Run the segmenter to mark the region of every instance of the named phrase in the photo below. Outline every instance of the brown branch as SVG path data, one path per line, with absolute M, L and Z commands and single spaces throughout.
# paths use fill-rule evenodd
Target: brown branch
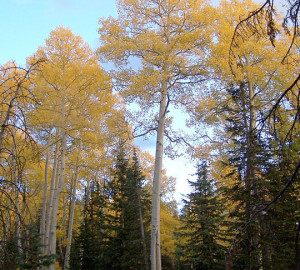
M 233 36 L 231 42 L 229 52 L 229 64 L 231 68 L 233 64 L 232 58 L 235 58 L 234 49 L 239 47 L 238 42 L 238 38 L 240 38 L 245 39 L 242 37 L 242 33 L 245 33 L 247 29 L 247 24 L 249 29 L 250 26 L 252 34 L 253 33 L 258 33 L 258 32 L 255 27 L 250 24 L 248 24 L 252 18 L 254 18 L 263 11 L 263 10 L 267 5 L 272 6 L 270 0 L 267 0 L 260 8 L 250 13 L 247 18 L 243 19 L 239 22 L 235 28 Z M 259 24 L 259 20 L 258 22 L 254 22 L 255 25 Z
M 133 134 L 133 138 L 136 138 L 144 136 L 148 134 L 153 131 L 156 131 L 158 129 L 156 128 L 152 128 L 150 129 L 149 129 L 143 133 L 137 135 Z
M 290 86 L 290 87 L 287 88 L 281 95 L 268 114 L 262 121 L 263 124 L 272 114 L 277 108 L 282 100 L 287 94 L 290 91 L 297 85 L 298 81 L 300 81 L 300 73 L 298 76 Z
M 261 209 L 258 210 L 254 213 L 252 215 L 244 226 L 239 229 L 238 228 L 238 233 L 236 234 L 234 239 L 231 245 L 228 250 L 228 254 L 231 254 L 231 250 L 235 245 L 236 244 L 238 235 L 242 233 L 249 225 L 254 219 L 258 214 L 263 212 L 266 210 L 280 198 L 291 185 L 294 180 L 296 177 L 300 169 L 300 161 L 299 161 L 292 175 L 289 180 L 281 191 L 269 202 Z

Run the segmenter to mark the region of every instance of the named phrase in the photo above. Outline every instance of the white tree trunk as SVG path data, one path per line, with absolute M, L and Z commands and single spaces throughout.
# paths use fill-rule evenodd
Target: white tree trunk
M 152 194 L 152 205 L 151 228 L 151 270 L 161 270 L 161 257 L 160 234 L 160 202 L 161 194 L 160 196 L 161 182 L 162 167 L 163 153 L 163 145 L 165 122 L 167 106 L 167 82 L 165 79 L 162 83 L 161 99 L 160 102 L 159 119 L 157 133 L 156 150 L 155 161 L 154 174 Z
M 51 220 L 53 207 L 53 203 L 54 191 L 57 181 L 58 183 L 57 179 L 59 168 L 59 160 L 58 162 L 59 156 L 58 157 L 59 146 L 58 141 L 57 141 L 55 150 L 53 167 L 52 172 L 49 197 L 47 208 L 47 214 L 45 222 L 45 235 L 43 244 L 44 246 L 44 252 L 45 254 L 49 254 L 49 239 Z
M 141 189 L 138 185 L 137 189 L 138 203 L 138 209 L 140 222 L 140 226 L 142 242 L 143 249 L 144 255 L 145 266 L 145 270 L 147 270 L 149 269 L 147 253 L 146 243 L 145 236 L 143 220 L 142 208 L 141 199 L 140 192 L 141 194 Z
M 70 209 L 68 225 L 67 240 L 67 244 L 65 253 L 64 264 L 64 270 L 68 270 L 70 268 L 69 264 L 70 260 L 70 255 L 72 236 L 73 225 L 74 215 L 75 206 L 76 196 L 76 188 L 78 179 L 79 161 L 79 153 L 78 153 L 77 153 L 74 181 L 73 180 L 72 191 L 71 202 Z M 81 141 L 80 143 L 79 150 L 78 152 L 80 151 L 81 145 Z
M 51 255 L 55 255 L 56 253 L 56 238 L 57 220 L 58 210 L 59 200 L 60 194 L 64 186 L 65 174 L 65 166 L 66 144 L 66 136 L 65 131 L 63 128 L 61 131 L 62 135 L 61 136 L 61 159 L 60 161 L 61 165 L 59 178 L 59 182 L 57 186 L 58 187 L 54 189 L 53 206 L 51 221 L 49 236 L 49 254 Z M 49 270 L 54 270 L 55 268 L 55 260 L 53 264 L 49 266 Z
M 59 202 L 60 194 L 64 187 L 65 181 L 65 167 L 66 145 L 66 135 L 65 124 L 66 118 L 65 105 L 66 97 L 64 91 L 63 93 L 61 107 L 61 115 L 60 124 L 58 128 L 58 131 L 60 135 L 61 152 L 60 159 L 60 175 L 57 174 L 57 178 L 58 182 L 55 186 L 53 197 L 53 204 L 51 221 L 49 235 L 49 252 L 48 254 L 52 255 L 56 255 L 56 239 L 57 219 Z M 49 265 L 49 270 L 55 270 L 55 265 L 56 261 L 54 259 L 53 264 Z M 64 74 L 64 68 L 63 71 Z
M 46 235 L 45 236 L 46 228 L 46 216 L 47 202 L 48 184 L 48 173 L 49 155 L 49 151 L 51 136 L 51 130 L 49 130 L 49 135 L 46 152 L 45 171 L 45 178 L 43 195 L 43 199 L 41 215 L 40 224 L 40 234 L 42 238 L 42 244 L 45 245 L 45 241 Z M 42 250 L 44 251 L 44 249 L 42 246 Z

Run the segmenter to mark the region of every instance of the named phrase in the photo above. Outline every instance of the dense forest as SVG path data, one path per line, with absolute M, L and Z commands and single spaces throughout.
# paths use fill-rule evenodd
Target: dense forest
M 118 0 L 118 17 L 99 18 L 99 34 L 100 45 L 95 51 L 69 28 L 61 26 L 53 30 L 33 55 L 28 56 L 24 67 L 11 60 L 0 67 L 0 269 L 89 269 L 107 269 L 184 270 L 245 269 L 258 270 L 300 269 L 300 149 L 299 0 L 287 0 L 282 7 L 269 0 L 260 5 L 250 0 L 222 0 L 215 6 L 204 0 Z M 180 155 L 185 155 L 195 167 L 193 180 L 186 180 L 190 187 L 190 193 L 185 195 L 180 205 L 174 200 L 175 180 L 163 167 L 164 153 L 175 159 Z M 148 138 L 156 135 L 156 151 L 154 156 L 135 145 L 135 137 Z M 179 131 L 173 126 L 172 110 L 181 110 L 187 117 L 187 127 Z M 103 68 L 107 62 L 111 68 Z

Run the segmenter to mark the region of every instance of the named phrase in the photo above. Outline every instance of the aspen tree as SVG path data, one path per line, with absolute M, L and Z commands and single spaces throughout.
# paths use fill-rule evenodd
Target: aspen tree
M 7 201 L 8 205 L 1 217 L 3 221 L 3 235 L 1 235 L 1 248 L 2 252 L 7 254 L 11 259 L 6 258 L 9 267 L 10 263 L 16 264 L 15 257 L 20 258 L 25 255 L 24 248 L 27 244 L 27 239 L 21 242 L 21 238 L 25 238 L 28 231 L 25 227 L 25 217 L 28 212 L 24 201 L 27 194 L 26 188 L 23 181 L 24 169 L 31 153 L 36 150 L 36 144 L 28 128 L 27 121 L 27 115 L 28 107 L 36 105 L 36 101 L 34 96 L 31 91 L 31 77 L 32 73 L 39 65 L 41 61 L 35 61 L 25 67 L 20 67 L 14 62 L 8 62 L 0 67 L 0 170 L 2 185 L 1 183 L 0 201 Z M 9 239 L 8 234 L 15 239 L 16 253 L 12 255 L 7 249 Z
M 70 256 L 71 246 L 73 227 L 73 223 L 75 207 L 76 194 L 77 184 L 79 176 L 79 157 L 82 143 L 80 140 L 80 145 L 78 150 L 77 153 L 75 166 L 74 179 L 72 185 L 72 190 L 70 210 L 68 223 L 67 236 L 67 244 L 64 259 L 64 269 L 69 269 L 70 265 Z
M 212 36 L 208 26 L 213 18 L 212 10 L 206 2 L 197 0 L 181 0 L 177 1 L 169 0 L 156 1 L 152 0 L 141 0 L 137 1 L 127 0 L 118 1 L 119 18 L 100 19 L 100 27 L 99 31 L 101 43 L 98 54 L 103 61 L 113 61 L 119 69 L 115 77 L 117 88 L 126 101 L 137 102 L 141 110 L 135 114 L 135 119 L 131 119 L 140 129 L 141 135 L 156 131 L 156 149 L 152 196 L 151 270 L 161 270 L 160 223 L 160 195 L 161 176 L 164 145 L 165 125 L 169 104 L 178 105 L 188 103 L 196 90 L 192 85 L 204 79 L 207 74 L 205 67 L 205 61 L 208 56 L 207 46 Z M 132 61 L 138 60 L 137 72 L 127 66 Z
M 35 98 L 31 91 L 31 84 L 30 80 L 31 76 L 34 71 L 43 61 L 43 59 L 36 60 L 38 61 L 33 61 L 24 68 L 19 67 L 15 62 L 8 62 L 4 65 L 0 67 L 0 99 L 1 97 L 0 108 L 1 111 L 0 116 L 0 153 L 3 152 L 2 145 L 4 137 L 9 131 L 12 127 L 20 131 L 25 135 L 27 139 L 32 139 L 27 129 L 26 123 L 27 119 L 23 117 L 26 113 L 26 106 L 30 104 L 35 104 L 36 102 Z
M 35 61 L 35 59 L 45 59 L 45 63 L 34 73 L 34 85 L 33 89 L 34 93 L 39 100 L 39 106 L 30 113 L 32 123 L 38 130 L 44 127 L 53 127 L 48 131 L 52 138 L 49 144 L 49 150 L 54 150 L 51 155 L 54 159 L 51 172 L 51 182 L 45 224 L 41 224 L 45 227 L 45 243 L 49 255 L 56 255 L 56 232 L 59 204 L 62 192 L 66 187 L 65 183 L 70 178 L 67 174 L 66 162 L 69 157 L 69 153 L 71 144 L 77 136 L 84 136 L 87 142 L 96 137 L 96 131 L 99 138 L 95 141 L 103 146 L 105 136 L 99 135 L 107 133 L 106 136 L 111 136 L 108 132 L 107 119 L 116 118 L 114 113 L 117 109 L 116 105 L 117 101 L 113 96 L 111 92 L 110 79 L 100 67 L 96 57 L 90 47 L 84 42 L 80 36 L 76 36 L 68 29 L 59 27 L 50 33 L 50 37 L 46 41 L 46 46 L 40 47 L 34 55 L 28 59 L 29 63 Z M 49 269 L 54 269 L 54 262 Z
M 48 180 L 49 159 L 49 152 L 50 142 L 51 136 L 49 135 L 46 152 L 45 169 L 44 189 L 43 192 L 43 200 L 42 205 L 41 216 L 39 232 L 42 238 L 42 244 L 45 245 L 45 236 L 46 230 L 45 226 L 46 222 L 47 200 Z M 44 246 L 43 248 L 43 254 L 44 252 Z

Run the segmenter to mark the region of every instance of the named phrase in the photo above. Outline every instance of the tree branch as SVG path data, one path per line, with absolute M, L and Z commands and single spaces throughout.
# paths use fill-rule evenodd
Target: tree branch
M 300 169 L 300 161 L 299 161 L 292 175 L 289 180 L 281 191 L 269 202 L 261 209 L 258 210 L 254 213 L 252 215 L 244 226 L 239 229 L 238 228 L 238 233 L 236 234 L 234 239 L 231 245 L 228 250 L 228 253 L 231 254 L 231 250 L 235 245 L 236 244 L 238 235 L 242 233 L 249 225 L 259 213 L 263 212 L 266 210 L 280 198 L 290 186 L 296 177 Z

